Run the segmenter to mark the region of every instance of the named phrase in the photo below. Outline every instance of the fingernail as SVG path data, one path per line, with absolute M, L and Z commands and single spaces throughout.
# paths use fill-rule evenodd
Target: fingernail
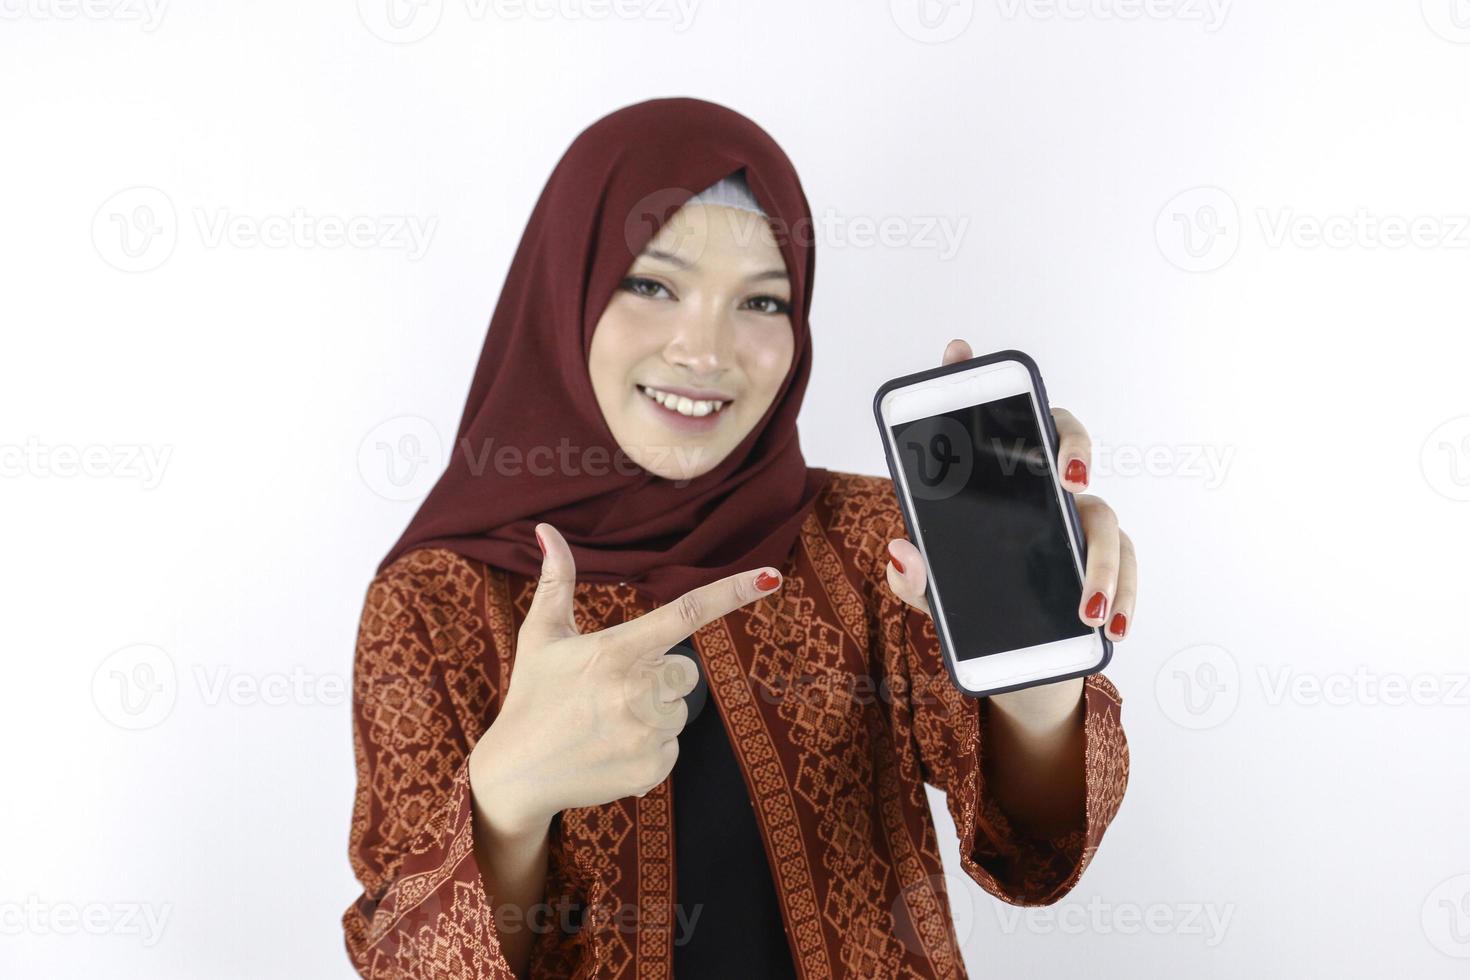
M 1065 473 L 1065 478 L 1068 482 L 1079 485 L 1087 485 L 1087 467 L 1085 462 L 1080 459 L 1072 459 L 1067 465 Z
M 1115 614 L 1112 619 L 1110 626 L 1111 632 L 1121 639 L 1126 633 L 1126 617 L 1121 612 Z
M 537 542 L 543 556 L 544 557 L 546 553 L 546 547 L 539 531 L 539 529 L 535 529 L 535 534 Z
M 905 574 L 905 567 L 896 557 L 890 554 L 890 560 L 900 574 Z
M 1085 610 L 1087 618 L 1092 619 L 1098 619 L 1103 617 L 1106 607 L 1106 598 L 1103 593 L 1097 592 L 1090 600 Z
M 763 570 L 757 577 L 755 581 L 756 588 L 761 591 L 770 591 L 776 588 L 780 584 L 781 580 L 779 576 Z

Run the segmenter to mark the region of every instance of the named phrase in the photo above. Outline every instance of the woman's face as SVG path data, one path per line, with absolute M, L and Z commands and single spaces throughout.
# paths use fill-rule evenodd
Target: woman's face
M 721 206 L 692 204 L 677 211 L 633 263 L 594 329 L 588 367 L 597 402 L 620 448 L 639 466 L 669 480 L 690 480 L 716 467 L 750 432 L 773 401 L 791 365 L 795 345 L 790 317 L 791 287 L 781 254 L 767 221 L 758 214 Z

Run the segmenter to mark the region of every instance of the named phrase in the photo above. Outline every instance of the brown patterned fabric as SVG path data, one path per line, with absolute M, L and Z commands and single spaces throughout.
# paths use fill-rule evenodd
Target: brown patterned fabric
M 711 705 L 722 714 L 752 797 L 798 972 L 805 978 L 965 978 L 950 914 L 937 841 L 923 783 L 942 790 L 958 830 L 963 870 L 996 898 L 1015 905 L 1053 904 L 1075 886 L 1122 802 L 1130 759 L 1115 686 L 1100 674 L 1085 680 L 1086 814 L 1083 828 L 1054 839 L 1035 839 L 1014 830 L 984 784 L 980 738 L 986 701 L 960 695 L 944 668 L 931 620 L 894 597 L 885 583 L 886 543 L 905 529 L 888 479 L 834 473 L 784 565 L 782 590 L 698 631 L 693 639 L 710 677 Z M 350 857 L 364 891 L 343 916 L 347 948 L 357 971 L 371 978 L 511 978 L 474 855 L 467 755 L 496 714 L 510 674 L 515 639 L 536 582 L 437 548 L 406 553 L 372 581 L 361 623 L 354 680 L 357 793 L 351 830 Z M 532 977 L 669 978 L 679 922 L 698 911 L 676 909 L 672 798 L 668 780 L 646 796 L 563 812 L 553 826 L 546 916 L 538 918 Z M 588 633 L 634 618 L 654 607 L 629 585 L 579 583 L 574 596 L 578 627 Z

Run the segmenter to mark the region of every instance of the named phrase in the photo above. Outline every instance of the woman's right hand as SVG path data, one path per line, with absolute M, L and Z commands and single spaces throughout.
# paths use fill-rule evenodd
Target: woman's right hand
M 666 779 L 678 756 L 678 737 L 687 719 L 686 697 L 699 678 L 693 660 L 667 651 L 703 626 L 780 588 L 780 573 L 769 567 L 736 574 L 692 591 L 636 619 L 593 633 L 579 634 L 573 617 L 575 565 L 568 545 L 550 524 L 535 527 L 544 552 L 540 579 L 518 637 L 510 682 L 498 716 L 470 754 L 470 779 L 476 805 L 491 826 L 506 834 L 534 833 L 545 828 L 555 814 L 567 808 L 602 804 L 629 796 L 642 796 Z

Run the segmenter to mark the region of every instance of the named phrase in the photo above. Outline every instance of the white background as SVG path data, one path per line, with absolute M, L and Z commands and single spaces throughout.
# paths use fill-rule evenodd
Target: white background
M 384 0 L 322 4 L 0 0 L 0 325 L 0 509 L 5 652 L 0 692 L 0 973 L 8 977 L 348 977 L 338 918 L 359 891 L 345 858 L 353 776 L 345 687 L 365 585 L 442 462 L 507 264 L 543 180 L 576 132 L 609 110 L 652 96 L 691 94 L 731 105 L 766 126 L 796 162 L 819 223 L 814 373 L 801 426 L 809 461 L 840 470 L 884 473 L 869 400 L 883 379 L 934 365 L 950 336 L 1035 355 L 1056 403 L 1075 410 L 1099 441 L 1094 488 L 1117 508 L 1141 555 L 1143 596 L 1109 674 L 1123 692 L 1134 770 L 1124 806 L 1082 883 L 1054 909 L 1023 912 L 958 886 L 954 901 L 971 973 L 985 977 L 1462 977 L 1470 954 L 1470 827 L 1465 555 L 1470 552 L 1470 335 L 1467 322 L 1470 8 L 1463 0 L 1310 2 L 1169 0 L 932 0 L 925 20 L 909 0 L 826 3 L 631 0 L 622 8 L 427 0 L 390 22 Z M 309 229 L 359 218 L 365 242 L 333 247 Z M 401 217 L 433 230 L 419 249 L 393 229 Z M 308 230 L 258 242 L 297 211 Z

